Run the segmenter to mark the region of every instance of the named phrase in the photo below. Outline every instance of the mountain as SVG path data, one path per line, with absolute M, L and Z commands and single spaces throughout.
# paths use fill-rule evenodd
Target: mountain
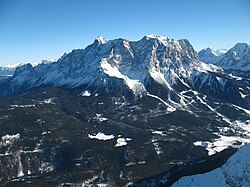
M 12 76 L 17 66 L 21 65 L 19 64 L 16 64 L 12 65 L 8 65 L 0 66 L 0 76 Z
M 222 50 L 222 54 L 219 50 L 217 52 L 209 48 L 201 50 L 199 53 L 199 56 L 200 60 L 206 63 L 210 63 L 218 66 L 223 68 L 224 69 L 229 72 L 236 72 L 234 71 L 245 72 L 250 71 L 250 46 L 246 43 L 237 43 L 235 46 L 226 52 Z
M 94 43 L 84 49 L 73 50 L 72 52 L 61 57 L 57 62 L 49 64 L 40 64 L 34 67 L 29 64 L 17 68 L 13 76 L 4 83 L 0 92 L 0 96 L 7 96 L 23 92 L 45 85 L 62 86 L 70 88 L 77 88 L 82 87 L 90 89 L 93 93 L 116 93 L 130 95 L 144 95 L 148 92 L 167 98 L 171 101 L 170 94 L 177 102 L 181 102 L 181 98 L 176 91 L 184 91 L 191 88 L 197 91 L 223 99 L 227 99 L 235 98 L 237 104 L 242 103 L 242 99 L 237 88 L 230 80 L 215 74 L 220 72 L 221 70 L 215 66 L 205 64 L 199 60 L 198 55 L 193 48 L 189 41 L 185 39 L 176 41 L 165 37 L 153 35 L 149 35 L 136 42 L 131 42 L 124 39 L 119 39 L 108 41 L 101 37 L 97 38 Z
M 250 80 L 242 76 L 235 76 L 214 65 L 204 63 L 199 60 L 197 53 L 187 39 L 175 40 L 166 37 L 154 35 L 148 35 L 137 41 L 130 41 L 123 39 L 106 40 L 102 37 L 97 37 L 93 43 L 84 49 L 76 49 L 68 54 L 64 54 L 58 61 L 51 63 L 43 63 L 33 67 L 30 63 L 17 68 L 12 76 L 0 81 L 0 186 L 7 186 L 102 186 L 144 186 L 139 182 L 144 181 L 148 184 L 151 179 L 155 181 L 159 173 L 164 175 L 157 184 L 163 184 L 165 180 L 177 180 L 181 177 L 185 176 L 186 172 L 178 172 L 180 169 L 192 174 L 197 174 L 197 170 L 203 172 L 204 164 L 211 170 L 221 166 L 238 148 L 250 142 L 249 118 L 250 114 Z
M 221 56 L 227 52 L 226 49 L 220 49 L 216 50 L 209 48 L 205 48 L 207 49 L 204 49 L 200 51 L 199 50 L 198 56 L 199 54 L 199 59 L 204 62 L 209 64 L 213 64 L 216 65 L 217 63 L 221 58 Z
M 0 76 L 12 76 L 14 73 L 17 67 L 22 66 L 28 63 L 18 63 L 16 64 L 10 65 L 6 65 L 0 66 Z M 51 63 L 57 61 L 54 59 L 45 59 L 40 62 L 40 63 L 44 64 Z M 32 63 L 31 62 L 32 66 L 35 66 L 39 64 L 37 63 Z
M 223 56 L 217 65 L 224 68 L 224 69 L 229 70 L 249 71 L 250 71 L 250 45 L 249 45 L 246 43 L 238 43 L 226 53 Z
M 249 174 L 250 168 L 250 145 L 246 145 L 238 150 L 233 156 L 231 156 L 223 166 L 207 173 L 196 175 L 185 177 L 182 178 L 175 183 L 174 182 L 173 187 L 192 187 L 201 186 L 205 187 L 214 186 L 222 187 L 239 186 L 250 186 L 250 172 Z
M 219 49 L 215 50 L 215 53 L 219 56 L 220 56 L 226 53 L 227 51 L 227 49 Z

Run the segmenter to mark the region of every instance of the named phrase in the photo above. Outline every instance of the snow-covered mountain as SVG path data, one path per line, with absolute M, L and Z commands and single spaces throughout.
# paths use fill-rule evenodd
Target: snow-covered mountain
M 215 66 L 206 64 L 200 61 L 197 53 L 193 48 L 189 41 L 185 39 L 179 40 L 175 40 L 161 36 L 153 35 L 144 36 L 140 41 L 133 42 L 123 39 L 107 40 L 102 37 L 97 37 L 94 43 L 83 49 L 78 49 L 64 55 L 56 62 L 48 64 L 40 64 L 34 67 L 29 64 L 17 68 L 12 78 L 7 80 L 3 85 L 0 91 L 0 95 L 4 96 L 22 92 L 44 85 L 62 86 L 70 88 L 74 88 L 83 87 L 91 89 L 95 92 L 106 93 L 128 93 L 134 95 L 142 95 L 148 92 L 155 93 L 162 96 L 166 99 L 171 100 L 170 95 L 180 102 L 181 99 L 176 91 L 184 91 L 191 88 L 197 91 L 215 96 L 219 96 L 240 98 L 240 95 L 230 81 L 215 75 L 210 72 L 218 73 L 222 70 Z M 162 87 L 161 92 L 156 88 Z M 230 90 L 230 94 L 225 94 Z
M 227 51 L 227 49 L 218 49 L 214 51 L 216 52 L 215 53 L 219 56 L 225 54 Z
M 195 187 L 199 186 L 208 187 L 212 186 L 223 187 L 241 186 L 244 187 L 250 186 L 250 144 L 248 144 L 241 148 L 232 156 L 231 156 L 223 166 L 212 171 L 207 173 L 196 175 L 191 176 L 183 177 L 171 186 L 176 187 Z
M 210 63 L 218 66 L 221 67 L 226 70 L 230 70 L 249 71 L 250 69 L 250 46 L 246 43 L 237 43 L 234 47 L 227 51 L 225 50 L 214 50 L 210 48 L 207 48 L 202 50 L 198 53 L 199 55 L 200 60 L 206 63 L 210 64 Z
M 215 66 L 220 59 L 221 59 L 221 55 L 225 54 L 228 51 L 225 49 L 221 49 L 215 50 L 211 48 L 207 48 L 205 49 L 204 49 L 200 51 L 199 50 L 198 56 L 199 54 L 199 59 L 204 62 L 207 63 L 211 64 L 215 64 Z
M 229 70 L 232 69 L 232 70 L 249 71 L 250 69 L 250 45 L 249 45 L 246 43 L 238 43 L 226 53 L 223 56 L 218 62 L 217 65 L 224 68 L 225 69 Z
M 18 64 L 13 64 L 0 66 L 0 76 L 12 76 L 14 73 L 17 67 L 23 66 L 24 65 L 29 63 L 17 63 Z M 34 67 L 41 63 L 44 64 L 46 64 L 51 63 L 56 61 L 55 59 L 49 58 L 50 59 L 45 59 L 43 60 L 39 63 L 30 63 L 33 67 Z
M 17 67 L 21 64 L 15 64 L 13 65 L 6 65 L 0 66 L 0 76 L 12 76 L 16 68 Z

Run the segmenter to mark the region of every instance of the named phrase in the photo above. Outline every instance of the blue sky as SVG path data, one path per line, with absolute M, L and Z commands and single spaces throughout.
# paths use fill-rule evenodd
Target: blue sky
M 50 58 L 58 58 L 65 52 L 69 53 L 72 49 L 79 48 L 84 48 L 93 42 L 96 37 L 100 35 L 108 39 L 123 38 L 131 40 L 138 40 L 148 34 L 156 34 L 170 37 L 176 39 L 187 38 L 193 45 L 196 51 L 206 47 L 221 48 L 230 48 L 238 42 L 245 42 L 250 43 L 250 0 L 140 0 L 0 0 L 0 65 L 5 64 L 12 64 L 22 62 L 37 62 L 43 59 Z

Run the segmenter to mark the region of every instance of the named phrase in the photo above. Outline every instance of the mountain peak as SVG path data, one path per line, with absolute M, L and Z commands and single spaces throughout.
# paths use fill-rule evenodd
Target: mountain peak
M 151 39 L 165 40 L 170 40 L 168 39 L 170 38 L 159 35 L 153 34 L 148 34 L 150 35 L 146 35 L 145 37 Z
M 48 59 L 44 59 L 40 62 L 45 64 L 55 62 L 58 60 L 51 58 L 46 58 Z M 33 63 L 32 65 L 34 66 Z
M 250 45 L 249 45 L 246 43 L 238 43 L 231 49 L 234 51 L 238 52 L 242 51 L 242 53 L 245 49 L 245 51 L 250 49 Z
M 99 42 L 97 43 L 101 45 L 107 43 L 107 41 L 104 37 L 100 36 L 99 36 L 97 37 L 96 37 L 95 41 Z
M 208 48 L 205 48 L 200 51 L 199 51 L 198 55 L 199 55 L 200 60 L 206 63 L 215 64 L 215 65 L 219 62 L 222 57 L 227 51 L 226 49 L 218 49 L 216 50 L 210 47 L 206 47 Z

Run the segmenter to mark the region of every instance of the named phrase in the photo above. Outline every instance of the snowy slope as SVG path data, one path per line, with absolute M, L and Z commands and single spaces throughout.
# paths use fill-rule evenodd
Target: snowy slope
M 250 144 L 248 144 L 241 148 L 232 156 L 231 156 L 223 166 L 212 171 L 204 174 L 195 175 L 181 178 L 180 180 L 173 184 L 173 187 L 194 187 L 198 186 L 207 187 L 215 186 L 220 187 L 240 186 L 245 187 L 250 186 Z

